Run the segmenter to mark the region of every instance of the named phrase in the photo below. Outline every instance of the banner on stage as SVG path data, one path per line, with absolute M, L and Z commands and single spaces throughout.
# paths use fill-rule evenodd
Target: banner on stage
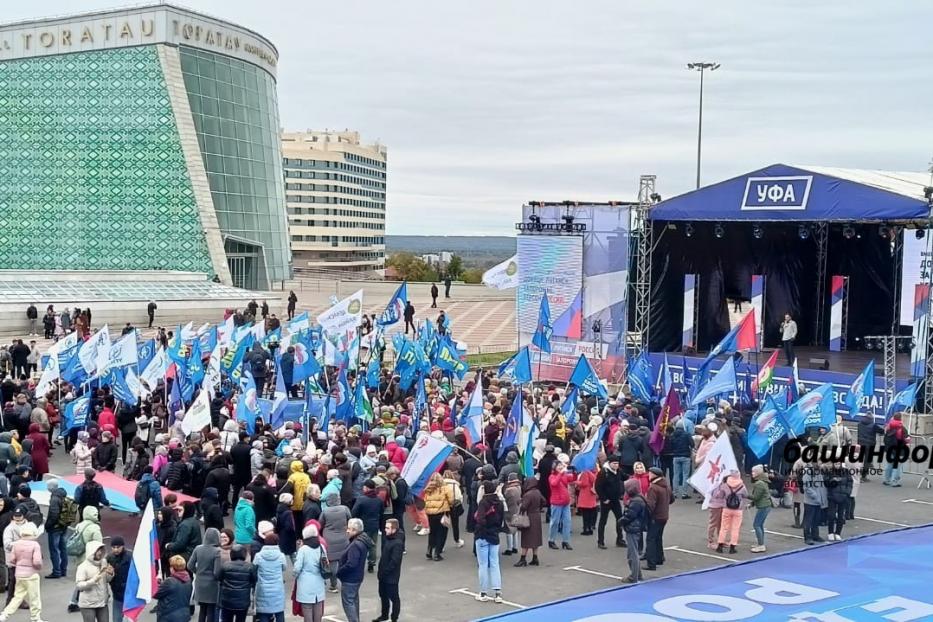
M 617 587 L 486 618 L 506 622 L 536 622 L 542 620 L 561 620 L 571 622 L 661 622 L 727 620 L 735 622 L 777 620 L 831 620 L 839 622 L 870 620 L 897 620 L 905 622 L 928 620 L 933 616 L 933 597 L 929 589 L 929 577 L 933 572 L 933 525 L 852 538 L 829 546 L 815 547 L 734 564 L 661 578 L 625 587 Z
M 843 311 L 846 303 L 848 280 L 847 276 L 837 275 L 833 275 L 831 279 L 831 291 L 830 296 L 831 302 L 829 336 L 829 350 L 833 352 L 839 352 L 843 350 L 844 346 L 843 333 L 844 329 L 843 322 Z
M 519 236 L 517 241 L 518 253 L 518 268 L 520 279 L 517 291 L 517 315 L 519 331 L 525 334 L 535 333 L 538 323 L 538 312 L 542 298 L 546 293 L 550 307 L 553 336 L 580 340 L 582 332 L 583 236 Z
M 902 270 L 902 275 L 900 297 L 900 324 L 908 326 L 913 325 L 913 317 L 915 285 L 930 282 L 930 270 L 933 270 L 933 230 L 927 230 L 926 235 L 919 239 L 910 231 L 905 231 L 903 235 Z

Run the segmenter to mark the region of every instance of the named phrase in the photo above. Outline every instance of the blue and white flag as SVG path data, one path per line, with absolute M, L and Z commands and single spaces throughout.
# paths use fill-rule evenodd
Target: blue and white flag
M 123 403 L 132 406 L 137 405 L 141 394 L 141 387 L 133 365 L 111 369 L 112 380 L 110 385 L 113 395 Z
M 190 353 L 188 358 L 183 365 L 177 367 L 179 372 L 177 378 L 181 384 L 180 388 L 182 397 L 185 402 L 191 401 L 195 388 L 199 388 L 205 376 L 205 371 L 202 358 L 199 341 L 195 340 L 190 349 Z
M 144 384 L 146 389 L 151 392 L 155 390 L 159 382 L 164 380 L 170 364 L 167 354 L 164 348 L 159 346 L 145 367 L 140 366 L 141 372 L 139 376 L 140 381 Z
M 68 403 L 64 409 L 63 418 L 60 428 L 60 436 L 65 437 L 70 430 L 85 428 L 88 420 L 90 401 L 90 396 L 86 395 L 78 398 Z
M 150 339 L 145 341 L 140 341 L 137 345 L 137 366 L 139 371 L 141 372 L 147 368 L 149 364 L 155 356 L 158 348 L 155 339 Z
M 695 394 L 690 402 L 690 406 L 695 407 L 703 403 L 709 398 L 714 398 L 719 395 L 726 393 L 737 392 L 737 382 L 735 364 L 735 358 L 730 356 L 724 363 L 715 376 L 710 380 Z
M 481 374 L 478 372 L 475 378 L 475 387 L 468 403 L 465 408 L 461 411 L 458 422 L 463 428 L 467 443 L 468 448 L 480 442 L 482 437 L 482 428 L 484 409 L 483 392 L 481 378 Z
M 309 331 L 304 331 L 292 345 L 294 348 L 294 361 L 292 381 L 294 385 L 309 378 L 315 377 L 320 373 L 322 368 L 315 358 L 311 344 L 311 336 Z
M 832 384 L 827 383 L 806 394 L 788 407 L 784 414 L 784 418 L 793 436 L 801 436 L 809 427 L 821 427 L 827 429 L 835 422 L 836 415 Z
M 220 365 L 221 372 L 229 376 L 237 383 L 240 375 L 240 368 L 247 352 L 252 348 L 254 341 L 252 335 L 248 335 L 240 341 L 233 341 L 221 360 Z
M 499 446 L 498 456 L 500 460 L 508 448 L 515 446 L 518 442 L 520 430 L 524 419 L 523 412 L 523 395 L 520 385 L 519 390 L 513 401 L 506 421 L 506 425 Z
M 291 319 L 287 325 L 289 333 L 294 334 L 310 328 L 311 324 L 309 315 L 307 311 L 305 311 Z
M 673 376 L 669 365 L 667 352 L 665 352 L 663 356 L 663 361 L 658 384 L 662 398 L 662 406 L 664 399 L 669 394 L 673 384 Z
M 185 339 L 183 335 L 184 329 L 180 324 L 169 342 L 167 353 L 168 357 L 175 363 L 180 366 L 184 365 L 190 352 L 190 344 Z
M 420 430 L 421 417 L 424 415 L 428 408 L 427 395 L 425 385 L 425 378 L 420 374 L 416 381 L 417 385 L 414 408 L 415 408 L 412 425 L 412 430 Z
M 198 335 L 198 339 L 202 352 L 212 352 L 215 348 L 219 341 L 219 336 L 218 327 L 207 324 Z
M 598 454 L 605 430 L 606 422 L 603 422 L 596 432 L 587 438 L 576 455 L 571 461 L 571 465 L 575 468 L 578 473 L 591 470 L 596 467 Z
M 240 394 L 235 411 L 235 417 L 238 422 L 245 422 L 247 432 L 252 436 L 255 432 L 255 425 L 256 419 L 261 413 L 258 401 L 258 395 L 257 390 L 253 376 L 249 370 L 245 370 L 241 376 L 239 386 L 240 390 Z
M 111 345 L 109 350 L 107 363 L 100 369 L 98 369 L 98 374 L 102 375 L 109 369 L 123 367 L 131 365 L 136 366 L 138 363 L 138 348 L 136 331 L 135 330 L 123 336 Z
M 378 356 L 372 355 L 368 364 L 366 372 L 366 383 L 368 388 L 374 390 L 379 388 L 381 377 L 381 365 Z
M 276 370 L 275 385 L 272 403 L 272 409 L 268 420 L 274 430 L 285 423 L 285 411 L 288 404 L 288 394 L 285 386 L 281 363 L 281 354 L 276 359 Z
M 99 366 L 105 365 L 109 358 L 110 342 L 109 327 L 105 325 L 86 341 L 79 345 L 78 356 L 81 366 L 88 375 L 92 375 L 97 371 Z
M 498 376 L 501 378 L 509 379 L 518 384 L 524 384 L 532 381 L 532 371 L 529 348 L 525 346 L 500 365 L 498 371 Z
M 456 345 L 452 340 L 449 335 L 445 335 L 438 345 L 438 350 L 436 360 L 436 365 L 442 370 L 451 372 L 462 379 L 469 368 L 467 364 L 461 357 Z M 416 348 L 420 350 L 420 344 L 416 344 Z
M 532 344 L 536 346 L 540 351 L 551 353 L 551 348 L 550 339 L 552 335 L 552 329 L 547 291 L 545 291 L 542 296 L 539 309 L 539 315 L 536 330 L 532 338 Z
M 894 413 L 904 410 L 912 409 L 915 405 L 919 383 L 912 383 L 901 391 L 894 395 L 886 410 L 886 421 L 890 420 Z
M 578 387 L 581 393 L 591 395 L 595 395 L 601 399 L 608 399 L 608 392 L 605 386 L 598 377 L 594 369 L 584 354 L 581 354 L 573 371 L 568 382 Z
M 454 446 L 445 440 L 435 438 L 425 432 L 420 432 L 417 437 L 411 450 L 401 470 L 400 477 L 408 483 L 410 492 L 415 496 L 419 496 L 424 490 L 430 477 L 444 465 L 448 457 L 454 450 Z
M 384 326 L 392 325 L 400 321 L 408 302 L 407 281 L 403 281 L 399 286 L 388 303 L 385 309 L 381 315 L 377 320 L 377 324 Z
M 873 395 L 875 390 L 874 382 L 875 372 L 875 365 L 874 360 L 870 360 L 861 373 L 854 379 L 846 396 L 845 401 L 849 411 L 849 415 L 853 418 L 859 414 L 864 397 Z
M 338 421 L 349 423 L 354 413 L 354 406 L 352 396 L 352 392 L 349 386 L 345 369 L 341 369 L 336 382 L 331 392 L 334 401 L 335 411 L 335 416 Z
M 627 380 L 632 394 L 635 399 L 645 404 L 649 404 L 652 400 L 653 396 L 652 383 L 652 373 L 651 365 L 646 352 L 643 352 L 630 362 L 627 374 Z
M 784 420 L 782 410 L 771 395 L 767 395 L 761 408 L 751 419 L 748 426 L 747 439 L 749 448 L 760 458 L 766 454 L 775 443 L 788 434 L 789 429 Z

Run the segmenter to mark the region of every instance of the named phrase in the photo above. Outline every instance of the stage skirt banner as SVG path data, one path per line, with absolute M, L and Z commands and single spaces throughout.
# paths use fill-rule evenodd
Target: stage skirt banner
M 695 274 L 686 274 L 684 277 L 684 291 L 682 345 L 684 350 L 696 347 L 696 341 L 695 337 L 696 333 L 695 321 L 696 317 L 696 296 L 699 276 Z
M 913 305 L 916 285 L 931 282 L 930 272 L 933 267 L 933 231 L 927 230 L 923 238 L 918 239 L 913 231 L 905 231 L 903 235 L 902 274 L 900 300 L 900 324 L 907 326 L 913 324 Z
M 764 325 L 763 318 L 765 299 L 765 295 L 766 279 L 765 275 L 752 275 L 751 294 L 751 303 L 755 313 L 755 318 L 757 333 L 758 350 L 760 351 L 763 347 L 763 329 Z
M 830 296 L 831 302 L 830 317 L 829 350 L 835 352 L 843 351 L 843 341 L 842 337 L 843 329 L 843 310 L 846 302 L 847 290 L 847 277 L 838 275 L 833 275 L 831 279 L 831 292 Z
M 537 622 L 543 620 L 559 620 L 569 622 L 679 622 L 683 621 L 784 622 L 791 620 L 822 620 L 840 622 L 891 620 L 900 622 L 927 621 L 933 619 L 933 594 L 928 585 L 933 572 L 933 525 L 860 537 L 774 556 L 662 578 L 624 587 L 618 587 L 487 618 L 509 622 Z
M 826 383 L 832 384 L 836 412 L 848 420 L 857 420 L 859 414 L 851 415 L 846 400 L 850 387 L 858 374 L 800 368 L 799 374 L 802 387 L 799 393 L 802 395 Z M 699 367 L 704 359 L 697 357 L 683 357 L 679 354 L 669 354 L 668 359 L 674 385 L 679 389 L 684 390 L 683 362 L 686 361 L 689 372 L 688 377 L 695 378 Z M 883 376 L 875 375 L 875 393 L 864 397 L 862 403 L 862 413 L 871 413 L 880 421 L 884 420 L 886 399 Z M 754 394 L 750 386 L 760 368 L 752 359 L 751 363 L 741 362 L 736 364 L 737 394 L 725 396 L 734 401 L 741 396 Z M 773 381 L 765 393 L 779 396 L 786 395 L 791 381 L 791 368 L 786 366 L 777 366 L 774 371 Z M 649 358 L 654 370 L 660 370 L 663 363 L 663 353 L 650 353 Z M 896 390 L 901 390 L 909 384 L 908 378 L 896 380 Z M 710 366 L 710 370 L 718 370 L 726 359 L 722 358 L 713 361 Z M 766 353 L 760 361 L 761 366 L 770 353 Z M 880 362 L 876 362 L 876 369 L 884 369 Z
M 928 340 L 929 331 L 930 301 L 931 285 L 924 283 L 916 284 L 913 311 L 913 339 L 914 343 L 911 354 L 911 377 L 920 378 L 925 376 L 925 371 L 927 358 L 930 354 Z

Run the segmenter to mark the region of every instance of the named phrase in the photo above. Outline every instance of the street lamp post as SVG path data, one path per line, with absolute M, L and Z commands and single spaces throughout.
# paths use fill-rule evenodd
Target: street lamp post
M 718 63 L 712 62 L 692 62 L 687 64 L 687 69 L 698 71 L 700 75 L 699 111 L 698 126 L 697 162 L 696 181 L 696 187 L 700 188 L 701 156 L 702 128 L 703 110 L 703 96 L 704 76 L 705 70 L 714 71 L 722 66 Z

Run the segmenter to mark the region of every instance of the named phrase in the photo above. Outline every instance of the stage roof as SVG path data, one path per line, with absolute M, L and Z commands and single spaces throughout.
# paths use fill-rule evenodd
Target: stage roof
M 883 222 L 925 220 L 930 217 L 930 203 L 924 196 L 924 189 L 931 185 L 929 173 L 881 171 L 775 164 L 746 174 L 688 192 L 658 203 L 650 210 L 650 219 L 662 221 L 801 221 Z

